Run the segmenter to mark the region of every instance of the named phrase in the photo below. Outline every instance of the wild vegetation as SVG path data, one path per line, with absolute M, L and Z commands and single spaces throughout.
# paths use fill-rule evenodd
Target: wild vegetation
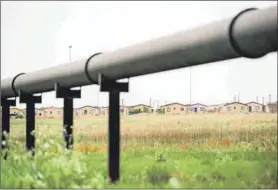
M 149 114 L 139 114 L 131 116 L 122 116 L 121 121 L 121 180 L 115 184 L 109 184 L 107 178 L 107 133 L 108 117 L 100 117 L 82 118 L 75 120 L 74 131 L 74 149 L 70 151 L 64 148 L 62 120 L 54 119 L 36 119 L 36 154 L 33 159 L 25 150 L 25 120 L 15 119 L 11 121 L 11 130 L 8 141 L 9 153 L 7 160 L 1 159 L 1 188 L 8 188 L 277 188 L 277 114 L 237 114 L 233 115 L 221 114 L 209 114 L 178 116 L 172 116 Z

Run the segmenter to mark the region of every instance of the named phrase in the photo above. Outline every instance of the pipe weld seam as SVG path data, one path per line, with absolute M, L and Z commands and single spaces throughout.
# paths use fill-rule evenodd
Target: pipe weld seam
M 19 95 L 18 94 L 15 88 L 14 83 L 15 85 L 15 80 L 20 76 L 25 74 L 27 73 L 20 73 L 18 74 L 13 78 L 11 86 L 14 93 L 15 97 Z
M 237 19 L 245 13 L 250 11 L 259 10 L 256 8 L 248 8 L 238 13 L 231 21 L 228 28 L 228 35 L 230 43 L 230 44 L 235 52 L 242 57 L 254 59 L 257 58 L 259 58 L 267 54 L 268 53 L 263 53 L 255 55 L 253 55 L 243 51 L 237 43 L 233 35 L 233 31 L 235 23 L 236 23 Z
M 99 84 L 91 78 L 88 71 L 88 66 L 91 59 L 96 56 L 102 54 L 101 52 L 97 53 L 96 53 L 89 57 L 86 62 L 85 65 L 85 74 L 88 80 L 93 84 Z

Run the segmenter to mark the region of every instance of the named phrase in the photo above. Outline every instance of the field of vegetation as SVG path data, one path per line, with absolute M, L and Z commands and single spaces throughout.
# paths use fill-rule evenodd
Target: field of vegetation
M 161 115 L 142 115 L 122 116 L 121 121 L 121 180 L 115 184 L 109 184 L 107 178 L 107 133 L 108 117 L 96 117 L 76 119 L 74 125 L 74 146 L 72 151 L 66 150 L 63 135 L 62 119 L 36 119 L 36 154 L 33 159 L 25 150 L 25 119 L 11 120 L 11 132 L 7 143 L 10 148 L 8 160 L 1 159 L 1 188 L 277 188 L 277 114 L 239 114 L 235 115 L 207 114 L 204 115 L 169 116 Z

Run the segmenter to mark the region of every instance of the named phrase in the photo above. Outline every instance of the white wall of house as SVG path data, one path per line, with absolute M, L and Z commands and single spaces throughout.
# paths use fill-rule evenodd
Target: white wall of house
M 207 108 L 207 106 L 200 104 L 194 104 L 196 105 L 192 105 L 188 107 L 188 111 L 191 113 L 193 113 L 198 112 L 196 113 L 202 112 L 206 112 Z

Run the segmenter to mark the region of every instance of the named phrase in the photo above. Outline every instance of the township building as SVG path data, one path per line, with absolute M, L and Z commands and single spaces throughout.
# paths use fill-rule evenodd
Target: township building
M 46 107 L 35 109 L 35 113 L 36 117 L 43 118 L 62 118 L 63 116 L 63 108 L 51 106 L 52 107 Z
M 248 105 L 240 102 L 231 102 L 233 103 L 228 103 L 224 105 L 224 110 L 223 108 L 222 112 L 233 113 L 247 113 L 248 111 Z
M 109 107 L 100 107 L 99 110 L 99 115 L 105 116 L 106 114 L 108 117 L 109 113 Z M 129 115 L 129 107 L 127 106 L 121 106 L 120 104 L 120 115 Z
M 188 109 L 189 113 L 203 113 L 207 112 L 207 105 L 201 104 L 199 103 L 195 103 L 197 104 L 192 104 L 188 106 Z
M 11 107 L 10 110 L 10 115 L 25 115 L 25 113 L 23 109 L 20 109 L 15 107 Z
M 273 113 L 277 113 L 278 102 L 277 101 L 273 103 L 269 103 L 267 104 L 265 110 L 266 108 L 266 112 Z
M 225 104 L 221 104 L 217 105 L 211 105 L 207 106 L 206 111 L 209 113 L 219 113 L 223 112 L 224 108 L 225 108 Z
M 97 107 L 87 105 L 79 108 L 74 109 L 74 113 L 75 113 L 74 115 L 78 117 L 85 117 L 98 116 L 100 112 L 99 108 Z
M 175 102 L 173 103 L 172 103 L 161 106 L 160 107 L 163 111 L 163 113 L 168 114 L 180 115 L 188 113 L 188 105 L 183 104 Z
M 262 104 L 255 102 L 249 102 L 248 104 L 247 102 L 248 108 L 248 112 L 264 112 L 265 110 L 265 106 Z
M 148 113 L 153 112 L 153 108 L 151 106 L 143 104 L 137 104 L 139 105 L 130 106 L 128 107 L 129 111 L 138 110 L 138 112 L 144 113 Z

